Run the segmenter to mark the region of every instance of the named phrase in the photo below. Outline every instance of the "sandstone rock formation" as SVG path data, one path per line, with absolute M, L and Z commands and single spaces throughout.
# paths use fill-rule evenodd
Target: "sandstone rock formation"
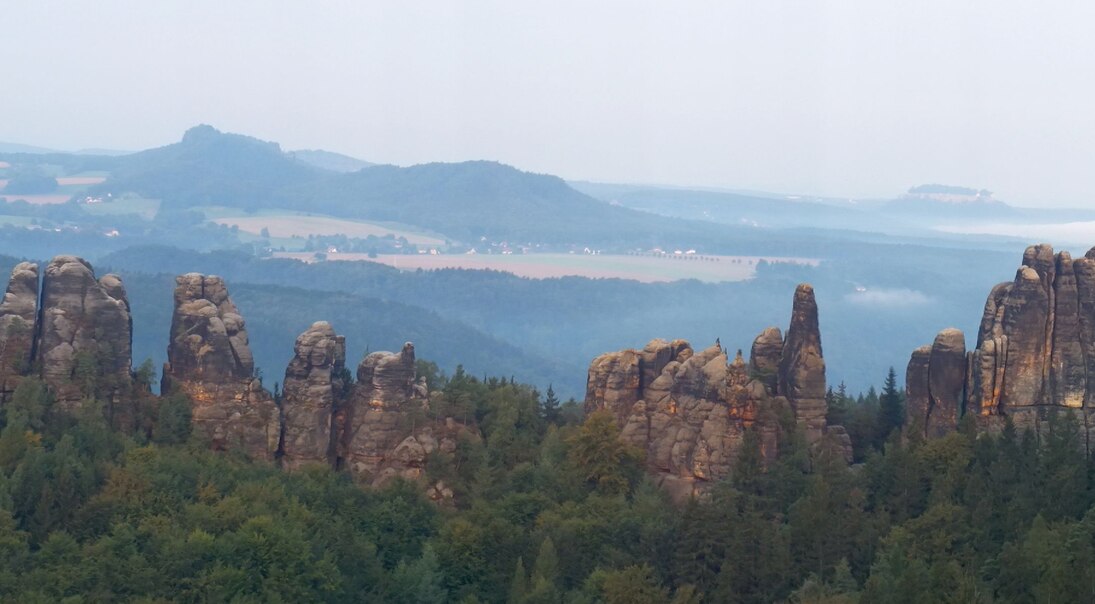
M 41 376 L 53 392 L 61 409 L 78 409 L 82 400 L 93 394 L 108 404 L 116 400 L 131 386 L 131 362 L 132 324 L 124 286 L 118 275 L 108 274 L 97 280 L 91 265 L 81 258 L 70 256 L 57 256 L 48 264 L 43 278 L 40 315 L 37 327 L 36 362 L 41 366 Z M 23 285 L 27 284 L 34 277 L 23 275 Z
M 280 435 L 280 421 L 278 409 L 272 396 L 254 375 L 254 365 L 244 321 L 228 294 L 227 288 L 220 277 L 190 273 L 176 278 L 175 303 L 168 348 L 168 361 L 164 366 L 161 392 L 181 391 L 192 400 L 192 421 L 195 431 L 208 439 L 215 449 L 238 448 L 254 458 L 272 459 L 278 451 Z
M 408 342 L 399 353 L 376 352 L 366 355 L 357 367 L 357 381 L 352 388 L 349 403 L 340 415 L 339 459 L 355 475 L 374 480 L 398 456 L 406 469 L 419 460 L 423 463 L 425 454 L 417 450 L 423 447 L 413 435 L 423 422 L 414 416 L 420 416 L 425 401 L 415 397 L 416 375 L 414 345 Z
M 924 375 L 924 348 L 914 351 L 907 376 L 910 421 L 919 421 L 929 435 L 937 435 L 953 429 L 962 413 L 971 414 L 982 429 L 998 430 L 1009 417 L 1018 429 L 1042 430 L 1049 415 L 1071 411 L 1086 438 L 1091 441 L 1092 416 L 1095 411 L 1095 247 L 1082 258 L 1073 260 L 1067 252 L 1054 253 L 1048 244 L 1029 246 L 1013 281 L 996 285 L 988 296 L 974 349 L 960 363 L 957 357 L 960 337 L 952 335 L 936 363 L 938 337 L 930 352 L 932 364 Z M 953 393 L 964 392 L 955 405 Z M 961 388 L 957 378 L 960 368 L 963 375 Z
M 414 345 L 408 342 L 399 353 L 374 352 L 361 361 L 354 386 L 345 367 L 345 342 L 327 322 L 316 322 L 297 338 L 293 359 L 286 370 L 281 408 L 256 377 L 246 325 L 221 278 L 193 273 L 177 277 L 167 363 L 163 366 L 162 394 L 182 393 L 190 400 L 193 431 L 218 450 L 237 449 L 257 459 L 279 460 L 287 470 L 315 463 L 349 468 L 357 480 L 378 484 L 397 476 L 412 479 L 421 477 L 429 454 L 454 452 L 459 438 L 476 436 L 475 431 L 451 419 L 428 419 L 428 393 L 424 381 L 416 380 Z M 107 418 L 117 429 L 152 433 L 156 399 L 147 388 L 137 388 L 131 369 L 132 331 L 129 306 L 121 279 L 113 274 L 97 279 L 90 264 L 74 256 L 58 256 L 47 265 L 39 294 L 38 266 L 29 262 L 15 266 L 4 297 L 0 302 L 0 404 L 8 400 L 21 378 L 39 372 L 62 411 L 76 411 L 92 397 L 103 403 Z M 431 498 L 441 502 L 451 501 L 454 492 L 441 481 L 430 486 Z
M 906 372 L 907 396 L 906 407 L 911 426 L 915 426 L 927 436 L 940 436 L 956 429 L 964 398 L 967 372 L 964 334 L 958 329 L 948 328 L 939 333 L 931 346 L 925 346 L 914 351 Z
M 293 358 L 286 370 L 281 403 L 282 415 L 282 465 L 290 470 L 308 463 L 334 464 L 336 455 L 334 437 L 332 430 L 335 410 L 340 407 L 349 389 L 349 376 L 345 369 L 345 338 L 337 335 L 329 323 L 323 321 L 315 323 L 297 338 Z
M 815 442 L 820 439 L 825 427 L 826 401 L 825 365 L 821 347 L 817 308 L 812 287 L 803 283 L 796 289 L 792 311 L 792 316 L 779 365 L 778 378 L 778 391 L 790 401 L 799 425 L 804 429 L 808 441 Z
M 601 355 L 591 362 L 587 380 L 586 411 L 608 410 L 617 418 L 622 438 L 645 451 L 648 466 L 679 500 L 704 489 L 713 481 L 728 477 L 736 461 L 747 429 L 757 430 L 765 459 L 774 459 L 781 434 L 779 416 L 791 412 L 811 443 L 833 445 L 850 460 L 851 444 L 843 428 L 826 428 L 825 373 L 813 289 L 808 285 L 800 285 L 795 293 L 791 325 L 785 343 L 778 328 L 766 328 L 753 343 L 748 365 L 739 350 L 731 362 L 718 344 L 697 352 L 684 340 L 653 340 L 641 350 L 625 350 Z
M 37 323 L 39 280 L 38 265 L 28 262 L 22 262 L 13 269 L 3 300 L 0 304 L 0 403 L 8 402 L 21 377 L 30 371 Z

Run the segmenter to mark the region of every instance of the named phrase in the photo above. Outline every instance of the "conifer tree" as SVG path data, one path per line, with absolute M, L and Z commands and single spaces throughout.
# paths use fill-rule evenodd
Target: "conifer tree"
M 900 428 L 904 423 L 904 398 L 897 386 L 896 373 L 892 365 L 889 369 L 879 401 L 880 407 L 879 440 L 884 441 L 894 429 Z
M 549 384 L 544 401 L 541 406 L 542 418 L 549 423 L 558 423 L 560 411 L 560 402 L 556 395 L 552 384 Z
M 519 556 L 515 569 L 513 579 L 510 586 L 508 602 L 511 604 L 522 604 L 528 591 L 528 578 L 523 563 L 523 559 Z

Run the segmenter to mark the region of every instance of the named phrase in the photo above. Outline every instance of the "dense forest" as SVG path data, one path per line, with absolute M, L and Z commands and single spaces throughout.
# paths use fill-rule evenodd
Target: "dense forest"
M 1095 596 L 1095 465 L 1082 455 L 1073 421 L 1052 421 L 1043 439 L 1007 427 L 1000 435 L 976 434 L 971 426 L 938 441 L 902 436 L 901 399 L 891 372 L 882 391 L 851 399 L 838 388 L 829 394 L 832 420 L 846 421 L 858 443 L 856 464 L 810 455 L 801 438 L 785 438 L 777 459 L 764 469 L 757 435 L 748 433 L 733 475 L 703 498 L 676 505 L 643 473 L 641 454 L 620 442 L 613 419 L 601 412 L 584 417 L 576 406 L 507 379 L 481 380 L 459 371 L 448 377 L 420 361 L 434 394 L 417 422 L 455 417 L 478 426 L 480 437 L 470 431 L 453 452 L 432 454 L 423 470 L 428 484 L 444 483 L 454 496 L 442 504 L 427 499 L 421 483 L 395 481 L 380 489 L 359 488 L 346 475 L 322 466 L 286 474 L 271 463 L 250 461 L 237 453 L 211 453 L 189 433 L 188 404 L 173 397 L 160 402 L 151 428 L 129 434 L 109 430 L 95 401 L 87 401 L 76 418 L 54 412 L 48 392 L 35 378 L 24 379 L 3 411 L 0 435 L 0 598 L 5 601 L 472 602 L 962 602 L 1091 601 Z

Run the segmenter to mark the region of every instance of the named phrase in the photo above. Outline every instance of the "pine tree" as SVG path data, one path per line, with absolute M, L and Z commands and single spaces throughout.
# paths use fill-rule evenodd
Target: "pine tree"
M 554 424 L 558 423 L 560 411 L 560 402 L 556 395 L 552 384 L 550 384 L 546 392 L 546 396 L 541 406 L 542 416 L 546 422 Z
M 904 402 L 902 393 L 898 391 L 896 373 L 891 365 L 888 372 L 884 385 L 883 391 L 879 400 L 880 405 L 879 442 L 884 441 L 894 429 L 900 428 L 904 423 Z
M 508 601 L 511 604 L 519 604 L 523 602 L 529 587 L 529 583 L 523 563 L 523 559 L 519 556 L 516 566 L 513 579 L 510 587 Z
M 538 579 L 542 579 L 554 585 L 557 582 L 559 574 L 559 561 L 557 553 L 551 537 L 549 536 L 544 538 L 541 544 L 538 555 L 533 568 L 532 577 L 534 584 Z

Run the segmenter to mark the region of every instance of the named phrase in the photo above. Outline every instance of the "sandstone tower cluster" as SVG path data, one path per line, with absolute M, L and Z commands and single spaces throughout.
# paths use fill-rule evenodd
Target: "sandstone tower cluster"
M 747 429 L 757 430 L 765 459 L 774 459 L 782 434 L 780 413 L 790 414 L 814 449 L 827 448 L 850 460 L 851 445 L 844 427 L 826 425 L 826 383 L 816 301 L 812 287 L 804 283 L 795 290 L 790 324 L 785 338 L 777 327 L 766 328 L 753 342 L 748 364 L 739 350 L 731 362 L 720 344 L 696 352 L 685 340 L 653 340 L 641 350 L 626 350 L 600 355 L 590 364 L 585 405 L 587 412 L 605 409 L 614 415 L 625 439 L 646 452 L 647 465 L 678 498 L 686 497 L 729 475 L 738 456 Z
M 1064 251 L 1055 254 L 1050 244 L 1028 246 L 1013 281 L 997 284 L 988 296 L 973 351 L 966 351 L 963 333 L 950 327 L 939 334 L 932 345 L 914 350 L 906 374 L 908 424 L 928 436 L 939 436 L 955 430 L 960 419 L 968 414 L 982 430 L 999 430 L 1009 418 L 1018 429 L 1043 430 L 1051 415 L 1072 415 L 1091 449 L 1095 415 L 1095 247 L 1077 260 Z
M 419 477 L 428 454 L 437 449 L 452 451 L 463 427 L 451 421 L 439 427 L 427 422 L 408 428 L 403 418 L 427 404 L 426 386 L 416 378 L 414 346 L 409 342 L 397 353 L 372 352 L 358 364 L 356 383 L 345 368 L 345 341 L 328 322 L 316 322 L 297 338 L 292 360 L 286 369 L 280 405 L 256 376 L 245 320 L 220 277 L 192 273 L 176 277 L 173 313 L 161 387 L 164 396 L 179 393 L 189 398 L 193 432 L 216 450 L 239 450 L 256 459 L 275 460 L 291 471 L 311 463 L 345 467 L 361 480 L 375 483 L 396 476 Z M 0 404 L 8 402 L 20 381 L 30 374 L 41 378 L 53 396 L 58 410 L 77 413 L 90 399 L 105 404 L 104 414 L 114 427 L 136 430 L 153 415 L 141 405 L 155 405 L 157 398 L 136 382 L 132 367 L 132 322 L 124 285 L 117 275 L 109 274 L 97 279 L 89 262 L 72 256 L 57 256 L 47 265 L 40 281 L 38 265 L 25 262 L 14 267 L 0 310 Z
M 297 338 L 279 398 L 265 388 L 256 374 L 246 323 L 221 277 L 192 273 L 176 277 L 174 306 L 161 385 L 162 396 L 185 395 L 190 408 L 192 432 L 214 449 L 240 451 L 253 458 L 275 461 L 291 472 L 313 463 L 345 469 L 364 482 L 377 483 L 398 476 L 417 479 L 432 451 L 453 452 L 462 433 L 475 433 L 456 421 L 412 421 L 428 408 L 428 391 L 416 375 L 414 345 L 408 342 L 400 351 L 368 353 L 357 366 L 355 380 L 346 366 L 346 341 L 327 321 L 315 322 Z M 648 466 L 677 497 L 686 497 L 729 475 L 748 429 L 756 429 L 765 459 L 772 459 L 789 430 L 801 430 L 811 448 L 850 458 L 850 442 L 842 426 L 826 426 L 825 368 L 813 288 L 803 283 L 795 292 L 787 337 L 775 326 L 764 330 L 753 342 L 748 363 L 739 350 L 731 362 L 720 344 L 696 351 L 685 341 L 654 340 L 641 349 L 602 354 L 589 367 L 586 410 L 608 409 L 621 428 L 623 438 L 646 451 Z M 40 281 L 38 265 L 24 262 L 14 268 L 0 310 L 0 404 L 9 400 L 21 380 L 33 374 L 46 384 L 61 411 L 78 412 L 91 400 L 104 404 L 108 420 L 117 428 L 148 431 L 159 400 L 133 375 L 131 312 L 122 280 L 112 273 L 97 279 L 90 263 L 72 256 L 57 256 L 47 265 Z M 447 490 L 436 484 L 432 491 L 444 498 Z M 1003 312 L 1003 326 L 1014 318 Z M 926 364 L 936 362 L 933 349 Z M 1076 401 L 1074 392 L 1062 400 Z M 1066 379 L 1054 373 L 1046 379 Z

